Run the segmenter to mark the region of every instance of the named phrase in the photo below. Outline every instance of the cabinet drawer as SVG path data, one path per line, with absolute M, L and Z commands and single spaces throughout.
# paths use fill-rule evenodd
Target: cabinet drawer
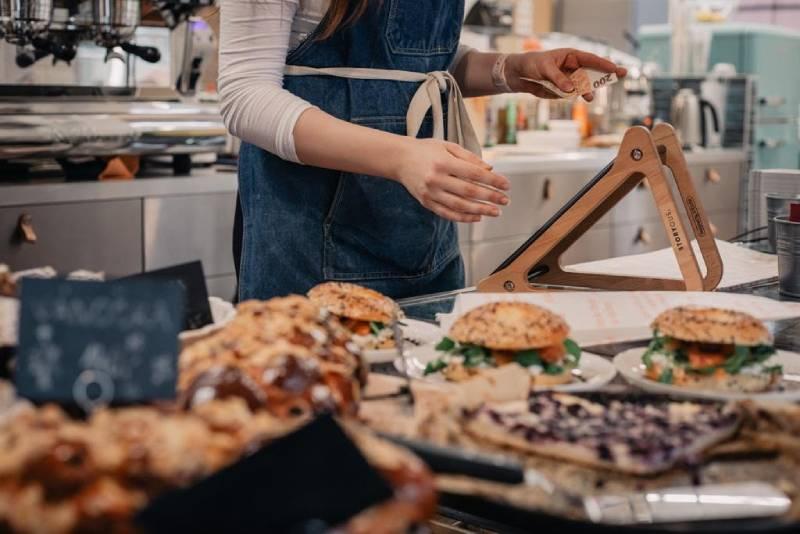
M 61 273 L 79 269 L 105 272 L 110 277 L 132 274 L 141 271 L 143 263 L 142 252 L 142 227 L 141 200 L 115 200 L 107 201 L 22 206 L 0 209 L 0 262 L 8 263 L 12 270 L 18 270 L 49 265 Z M 18 221 L 22 215 L 30 215 L 31 225 L 36 235 L 36 243 L 22 243 L 19 238 Z
M 215 296 L 223 299 L 227 301 L 233 301 L 236 293 L 236 275 L 222 275 L 221 276 L 209 277 L 206 278 L 206 282 L 209 296 Z
M 699 196 L 707 212 L 739 210 L 742 166 L 737 163 L 718 164 L 690 167 L 690 172 L 693 178 Z
M 690 167 L 689 170 L 699 197 L 707 212 L 719 211 L 738 210 L 739 202 L 742 166 L 737 163 L 725 163 Z M 622 199 L 611 211 L 612 224 L 624 224 L 658 220 L 659 216 L 650 188 L 643 182 Z M 665 168 L 668 179 L 671 185 L 674 198 L 682 212 L 682 200 L 675 185 L 670 171 Z
M 660 220 L 655 222 L 647 222 L 639 224 L 629 224 L 616 226 L 613 228 L 612 251 L 612 257 L 630 255 L 643 253 L 665 248 L 670 246 L 670 242 L 663 225 Z
M 609 215 L 613 224 L 630 224 L 659 219 L 659 214 L 651 190 L 643 180 L 624 197 L 610 210 Z M 676 202 L 680 203 L 679 197 L 675 197 Z
M 591 177 L 584 173 L 554 173 L 546 174 L 515 175 L 509 177 L 511 182 L 510 205 L 502 208 L 503 214 L 497 218 L 486 218 L 472 227 L 472 241 L 477 242 L 486 240 L 506 238 L 515 235 L 527 234 L 529 236 L 570 199 Z
M 232 232 L 235 209 L 235 193 L 215 193 L 211 194 L 148 198 L 144 200 L 144 263 L 147 270 L 155 269 L 201 259 L 206 277 L 235 273 L 232 255 Z
M 506 239 L 494 241 L 473 244 L 471 248 L 471 273 L 473 284 L 478 282 L 487 276 L 492 272 L 526 240 L 528 236 L 523 235 Z
M 612 228 L 598 228 L 590 230 L 582 236 L 566 251 L 562 257 L 562 265 L 566 266 L 578 263 L 610 258 L 612 250 L 611 244 L 612 238 Z
M 728 240 L 739 234 L 738 224 L 739 222 L 739 212 L 735 210 L 730 211 L 709 214 L 709 220 L 716 232 L 715 237 L 724 240 Z

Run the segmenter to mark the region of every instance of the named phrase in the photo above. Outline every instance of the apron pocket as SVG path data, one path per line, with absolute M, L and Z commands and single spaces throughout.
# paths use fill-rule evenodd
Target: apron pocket
M 459 254 L 456 226 L 452 223 L 440 218 L 417 202 L 401 184 L 387 179 L 370 176 L 342 173 L 339 179 L 338 187 L 325 222 L 324 276 L 328 279 L 349 280 L 372 280 L 394 278 L 419 278 L 435 273 Z M 405 131 L 405 119 L 397 117 L 359 118 L 360 124 L 402 135 Z
M 462 20 L 463 16 L 464 2 L 456 0 L 446 0 L 390 0 L 389 18 L 386 28 L 386 39 L 392 52 L 396 54 L 422 56 L 454 53 L 459 41 L 460 24 L 453 22 Z

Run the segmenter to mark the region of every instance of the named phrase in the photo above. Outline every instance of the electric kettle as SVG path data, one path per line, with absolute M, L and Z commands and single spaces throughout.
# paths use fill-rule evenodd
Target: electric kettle
M 713 131 L 719 133 L 719 119 L 715 108 L 711 103 L 698 97 L 694 90 L 690 88 L 683 88 L 678 91 L 672 101 L 671 118 L 672 124 L 677 131 L 684 149 L 689 149 L 700 146 L 708 146 L 706 118 L 705 110 L 709 109 L 713 124 Z

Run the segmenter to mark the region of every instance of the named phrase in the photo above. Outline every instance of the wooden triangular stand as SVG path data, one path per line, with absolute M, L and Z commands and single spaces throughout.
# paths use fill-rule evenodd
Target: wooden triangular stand
M 716 288 L 722 277 L 722 262 L 706 214 L 695 189 L 676 133 L 670 125 L 658 124 L 652 132 L 643 127 L 633 127 L 626 132 L 617 156 L 610 166 L 601 172 L 492 274 L 478 284 L 478 290 L 484 292 L 519 292 L 539 290 L 543 287 L 573 287 L 612 290 L 679 290 L 710 291 Z M 563 253 L 643 179 L 647 180 L 665 229 L 670 239 L 683 279 L 659 279 L 645 276 L 636 277 L 564 271 L 560 261 Z M 664 165 L 671 171 L 705 263 L 707 274 L 703 277 L 670 188 Z

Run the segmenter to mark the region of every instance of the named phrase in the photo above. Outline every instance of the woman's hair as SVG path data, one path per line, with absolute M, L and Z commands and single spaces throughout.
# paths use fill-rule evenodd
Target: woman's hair
M 319 39 L 327 39 L 342 27 L 353 22 L 363 14 L 367 7 L 370 0 L 330 0 L 330 4 L 326 13 L 319 35 Z

